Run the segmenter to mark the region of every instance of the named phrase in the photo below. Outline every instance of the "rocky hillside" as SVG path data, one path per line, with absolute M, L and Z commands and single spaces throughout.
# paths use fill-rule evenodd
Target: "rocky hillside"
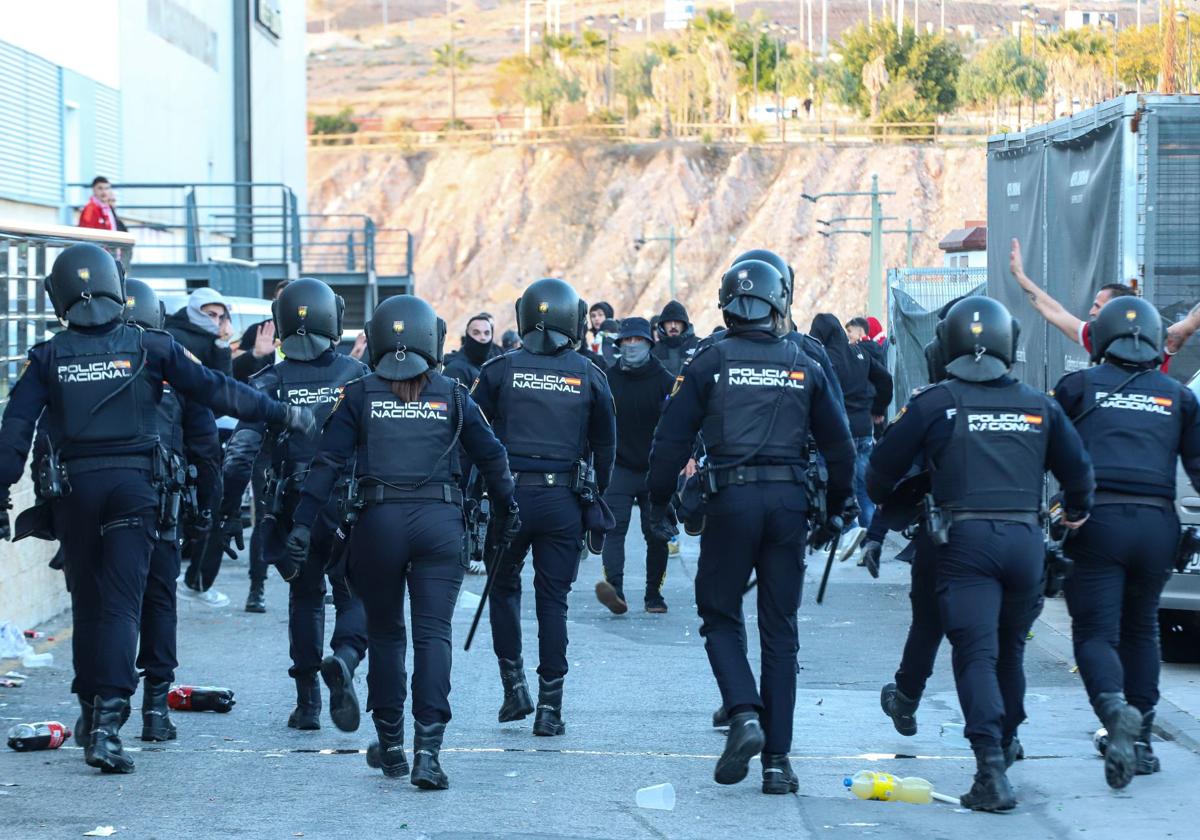
M 543 276 L 563 276 L 589 300 L 609 300 L 620 315 L 656 313 L 669 297 L 669 247 L 664 241 L 634 247 L 638 237 L 665 236 L 673 226 L 681 239 L 676 252 L 677 296 L 684 301 L 698 327 L 707 330 L 719 321 L 715 305 L 718 278 L 733 256 L 752 247 L 768 247 L 785 255 L 798 271 L 795 318 L 804 325 L 820 310 L 847 318 L 865 311 L 868 238 L 856 235 L 821 237 L 817 218 L 866 215 L 868 198 L 825 199 L 816 205 L 800 197 L 804 193 L 869 189 L 871 172 L 879 172 L 882 188 L 897 191 L 883 203 L 889 227 L 903 227 L 908 218 L 926 232 L 915 237 L 915 265 L 941 265 L 937 240 L 966 219 L 985 217 L 985 157 L 983 149 L 915 146 L 748 148 L 655 143 L 638 146 L 586 145 L 394 152 L 331 147 L 310 149 L 310 210 L 315 213 L 366 212 L 382 227 L 406 227 L 415 234 L 417 290 L 448 320 L 455 336 L 466 316 L 483 308 L 494 313 L 503 327 L 513 325 L 513 302 L 527 282 Z M 886 236 L 885 265 L 903 265 L 905 236 Z

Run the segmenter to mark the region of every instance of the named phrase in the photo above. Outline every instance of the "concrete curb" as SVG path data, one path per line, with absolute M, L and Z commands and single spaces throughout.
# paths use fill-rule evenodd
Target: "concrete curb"
M 1200 722 L 1163 695 L 1157 705 L 1154 731 L 1161 739 L 1173 741 L 1200 755 Z M 1034 643 L 1066 664 L 1074 666 L 1073 644 L 1069 633 L 1047 620 L 1044 611 L 1033 626 Z

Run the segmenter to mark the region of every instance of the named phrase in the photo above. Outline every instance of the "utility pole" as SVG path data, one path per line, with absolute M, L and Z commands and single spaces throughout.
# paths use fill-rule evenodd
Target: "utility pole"
M 828 0 L 822 0 L 821 19 L 822 30 L 821 49 L 821 55 L 823 59 L 828 57 Z
M 879 318 L 886 328 L 887 321 L 885 277 L 883 267 L 882 237 L 884 233 L 883 226 L 884 217 L 880 197 L 895 195 L 894 191 L 880 191 L 879 186 L 878 175 L 873 173 L 871 177 L 871 191 L 851 191 L 822 193 L 813 195 L 803 193 L 801 197 L 813 203 L 825 198 L 834 197 L 871 197 L 870 230 L 839 230 L 821 233 L 826 236 L 842 233 L 856 233 L 868 235 L 870 239 L 870 252 L 868 278 L 868 312 Z
M 649 236 L 644 235 L 634 241 L 635 250 L 640 250 L 647 242 L 658 241 L 664 241 L 669 243 L 669 293 L 672 300 L 676 299 L 676 244 L 686 237 L 677 236 L 676 229 L 672 224 L 667 235 Z

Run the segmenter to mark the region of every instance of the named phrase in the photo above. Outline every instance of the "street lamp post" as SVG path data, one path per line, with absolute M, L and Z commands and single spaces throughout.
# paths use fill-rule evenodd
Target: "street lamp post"
M 606 40 L 606 66 L 605 89 L 605 103 L 606 111 L 611 111 L 611 103 L 613 83 L 612 70 L 612 40 L 614 36 L 614 27 L 621 20 L 617 14 L 612 14 L 607 18 L 608 26 L 608 36 Z
M 685 238 L 677 235 L 675 228 L 672 224 L 667 235 L 649 236 L 644 235 L 634 240 L 635 249 L 640 250 L 647 242 L 656 241 L 664 241 L 669 243 L 669 293 L 672 300 L 676 299 L 676 243 Z
M 871 198 L 870 229 L 862 232 L 870 237 L 870 254 L 868 280 L 868 310 L 882 321 L 886 327 L 887 320 L 885 279 L 883 269 L 882 237 L 884 233 L 881 197 L 887 195 L 895 195 L 894 191 L 880 192 L 877 173 L 871 176 L 871 191 L 830 192 L 811 195 L 804 192 L 801 197 L 813 203 L 825 198 L 838 197 L 868 196 Z M 831 235 L 840 231 L 834 231 L 823 235 Z
M 1191 92 L 1193 88 L 1192 38 L 1192 34 L 1190 24 L 1190 18 L 1187 12 L 1180 10 L 1176 12 L 1175 19 L 1185 27 L 1187 34 L 1187 81 L 1185 93 Z

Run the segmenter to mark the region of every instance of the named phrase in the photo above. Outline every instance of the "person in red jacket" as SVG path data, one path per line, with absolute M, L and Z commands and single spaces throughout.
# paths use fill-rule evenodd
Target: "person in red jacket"
M 108 179 L 102 176 L 96 176 L 92 182 L 92 196 L 82 209 L 78 223 L 80 227 L 108 230 L 118 230 L 116 214 L 112 208 L 112 191 L 111 184 Z

